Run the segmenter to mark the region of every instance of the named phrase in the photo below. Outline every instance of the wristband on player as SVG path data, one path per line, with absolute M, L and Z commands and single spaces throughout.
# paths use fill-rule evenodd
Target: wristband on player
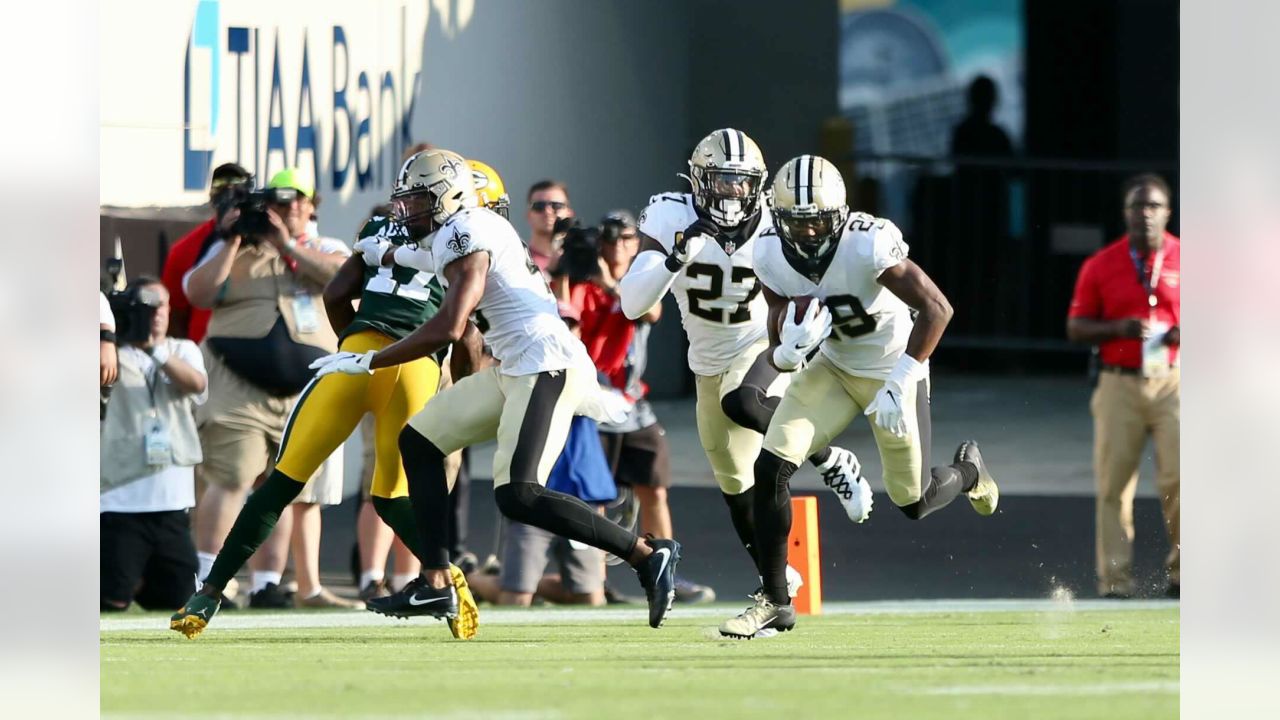
M 924 364 L 904 352 L 893 367 L 886 382 L 894 382 L 901 388 L 906 388 L 922 380 L 926 372 Z
M 113 344 L 117 344 L 116 334 L 110 330 L 100 328 L 100 341 Z

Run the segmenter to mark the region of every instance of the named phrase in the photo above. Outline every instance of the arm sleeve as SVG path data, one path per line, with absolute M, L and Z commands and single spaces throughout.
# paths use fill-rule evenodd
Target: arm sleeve
M 636 320 L 661 301 L 672 285 L 677 275 L 665 266 L 665 257 L 657 251 L 649 250 L 639 254 L 619 284 L 621 307 L 628 319 Z
M 1101 296 L 1095 279 L 1094 266 L 1092 260 L 1086 260 L 1079 272 L 1068 312 L 1068 318 L 1101 318 L 1102 310 Z
M 402 245 L 396 248 L 393 257 L 395 264 L 422 272 L 434 274 L 436 271 L 431 251 L 418 246 Z

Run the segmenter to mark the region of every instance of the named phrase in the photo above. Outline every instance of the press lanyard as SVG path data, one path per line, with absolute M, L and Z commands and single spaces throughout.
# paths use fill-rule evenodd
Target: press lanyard
M 152 362 L 152 372 L 150 377 L 144 373 L 144 381 L 148 389 L 150 401 L 152 409 L 152 415 L 155 419 L 159 417 L 159 410 L 156 398 L 156 391 L 159 385 L 162 380 L 160 376 L 162 372 L 160 363 L 156 362 L 149 352 L 148 354 Z
M 1150 279 L 1148 280 L 1144 272 L 1144 264 L 1137 251 L 1130 247 L 1130 255 L 1140 283 L 1148 296 L 1148 303 L 1153 312 L 1157 305 L 1157 290 L 1160 282 L 1163 259 L 1163 248 L 1157 251 L 1153 259 Z

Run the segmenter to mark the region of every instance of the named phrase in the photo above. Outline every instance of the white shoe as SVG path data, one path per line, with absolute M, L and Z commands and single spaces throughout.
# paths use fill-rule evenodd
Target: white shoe
M 871 489 L 865 478 L 861 476 L 861 466 L 855 454 L 848 450 L 832 446 L 829 460 L 817 469 L 821 473 L 823 481 L 837 496 L 851 521 L 855 523 L 862 523 L 867 519 L 872 509 L 873 499 Z

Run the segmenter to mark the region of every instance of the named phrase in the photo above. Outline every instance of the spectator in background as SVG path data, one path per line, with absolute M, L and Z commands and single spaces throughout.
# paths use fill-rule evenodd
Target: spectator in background
M 135 599 L 146 610 L 165 610 L 179 607 L 195 586 L 197 566 L 188 513 L 194 502 L 194 466 L 202 460 L 193 410 L 207 398 L 207 378 L 201 353 L 192 341 L 166 337 L 169 314 L 169 294 L 158 279 L 137 278 L 126 290 L 126 317 L 120 318 L 119 377 L 107 407 L 100 445 L 100 606 L 103 611 L 125 610 Z
M 236 226 L 241 211 L 232 208 L 218 220 L 217 238 L 182 281 L 192 305 L 213 309 L 203 346 L 209 375 L 210 399 L 199 412 L 201 442 L 205 459 L 201 472 L 206 486 L 197 511 L 197 546 L 202 580 L 207 575 L 255 478 L 267 470 L 280 445 L 291 407 L 313 375 L 309 363 L 335 350 L 338 342 L 325 314 L 321 293 L 350 251 L 342 242 L 326 244 L 304 235 L 309 213 L 302 196 L 310 196 L 311 188 L 299 180 L 295 169 L 279 172 L 269 184 L 270 204 L 260 227 L 244 233 Z M 280 587 L 285 555 L 280 539 L 288 540 L 291 524 L 282 521 L 254 561 L 250 606 L 284 607 L 287 601 Z M 323 466 L 299 497 L 303 505 L 341 501 L 340 473 L 325 473 Z M 299 603 L 352 606 L 320 588 L 307 598 L 300 588 Z
M 570 302 L 581 316 L 580 336 L 601 376 L 601 382 L 623 393 L 635 404 L 625 422 L 600 426 L 600 438 L 613 476 L 618 484 L 629 487 L 639 501 L 641 530 L 658 538 L 674 538 L 667 492 L 671 482 L 669 450 L 665 434 L 645 396 L 648 386 L 641 380 L 647 360 L 647 341 L 650 328 L 661 316 L 661 303 L 634 322 L 622 312 L 618 295 L 618 283 L 626 273 L 640 248 L 636 220 L 628 210 L 615 210 L 605 215 L 601 222 L 594 272 L 586 280 L 570 276 Z M 676 601 L 690 603 L 714 601 L 715 594 L 712 588 L 677 577 Z
M 527 244 L 532 261 L 549 278 L 549 270 L 555 266 L 561 254 L 560 239 L 555 232 L 556 220 L 573 217 L 574 212 L 570 204 L 567 188 L 563 183 L 550 179 L 545 179 L 532 184 L 527 195 L 528 208 L 526 217 L 531 229 L 531 234 Z
M 1148 436 L 1155 442 L 1156 484 L 1171 548 L 1166 560 L 1169 597 L 1180 596 L 1180 456 L 1180 382 L 1178 358 L 1180 339 L 1180 240 L 1165 230 L 1171 214 L 1169 187 L 1159 175 L 1145 174 L 1132 179 L 1124 185 L 1124 215 L 1128 233 L 1087 259 L 1080 270 L 1068 315 L 1067 334 L 1071 341 L 1099 346 L 1101 370 L 1090 404 L 1094 420 L 1094 461 L 1098 495 L 1096 505 L 1096 557 L 1099 595 L 1126 599 L 1135 593 L 1132 576 L 1133 504 L 1141 458 Z
M 100 291 L 100 387 L 105 388 L 113 384 L 117 376 L 117 353 L 115 331 L 115 321 L 111 311 L 110 305 L 105 295 Z
M 951 143 L 952 155 L 995 157 L 1007 157 L 1013 154 L 1012 144 L 1006 132 L 992 120 L 998 101 L 998 90 L 994 81 L 986 75 L 979 75 L 969 85 L 967 96 L 967 112 L 963 120 L 953 128 Z
M 209 320 L 210 310 L 193 306 L 183 290 L 183 277 L 196 263 L 209 243 L 215 229 L 217 208 L 224 203 L 237 188 L 247 189 L 252 181 L 252 175 L 242 167 L 234 163 L 226 163 L 213 170 L 209 199 L 210 206 L 215 210 L 215 216 L 202 223 L 181 238 L 168 252 L 161 278 L 169 294 L 171 306 L 170 335 L 174 337 L 187 338 L 198 344 L 203 340 Z

